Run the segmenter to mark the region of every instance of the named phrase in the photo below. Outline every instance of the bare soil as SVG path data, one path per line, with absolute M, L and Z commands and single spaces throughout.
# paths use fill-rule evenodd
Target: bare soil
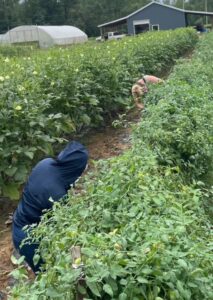
M 11 225 L 6 225 L 5 223 L 8 219 L 10 214 L 14 211 L 17 205 L 17 203 L 8 199 L 4 198 L 0 198 L 0 217 L 1 215 L 0 222 L 0 291 L 4 291 L 7 286 L 9 278 L 9 273 L 13 270 L 13 266 L 10 260 L 10 258 L 13 248 L 11 238 Z M 4 299 L 0 292 L 0 300 Z

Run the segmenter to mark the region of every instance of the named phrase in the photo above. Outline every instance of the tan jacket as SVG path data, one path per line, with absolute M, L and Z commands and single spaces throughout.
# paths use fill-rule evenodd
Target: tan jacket
M 158 83 L 163 82 L 163 80 L 157 77 L 150 75 L 145 75 L 144 77 L 136 82 L 137 83 L 133 85 L 131 90 L 133 98 L 137 107 L 140 109 L 142 109 L 144 108 L 144 104 L 141 103 L 141 99 L 144 94 L 148 92 L 148 89 L 147 84 L 152 83 L 150 84 L 154 84 Z

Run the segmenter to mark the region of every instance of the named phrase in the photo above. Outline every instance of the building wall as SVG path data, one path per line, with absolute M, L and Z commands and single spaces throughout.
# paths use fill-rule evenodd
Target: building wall
M 159 25 L 159 29 L 162 30 L 174 29 L 180 27 L 185 27 L 186 25 L 185 19 L 185 15 L 183 12 L 166 7 L 155 4 L 152 4 L 143 10 L 132 16 L 128 18 L 127 22 L 128 30 L 128 34 L 134 34 L 134 28 L 133 21 L 137 21 L 149 19 L 150 21 L 150 25 L 160 24 Z
M 6 33 L 6 39 L 11 43 L 20 43 L 29 42 L 33 42 L 38 40 L 38 31 L 35 26 L 20 26 L 10 30 Z
M 5 37 L 7 36 L 4 34 L 0 34 L 0 44 L 3 43 L 1 44 L 6 43 L 7 43 L 7 41 Z
M 60 38 L 60 34 L 54 35 L 56 36 L 50 34 L 46 29 L 45 31 L 45 25 L 44 27 L 40 26 L 33 26 L 28 25 L 30 26 L 20 26 L 13 29 L 9 31 L 5 34 L 5 39 L 9 44 L 21 43 L 38 42 L 40 47 L 42 48 L 46 48 L 50 47 L 54 45 L 67 45 L 75 43 L 82 43 L 87 41 L 88 40 L 87 35 L 83 33 L 78 35 L 78 31 L 76 34 L 76 31 L 72 33 L 68 34 L 63 34 Z M 60 29 L 60 31 L 64 31 L 61 28 Z M 55 28 L 52 29 L 53 33 Z M 56 30 L 57 32 L 57 27 Z
M 41 29 L 39 29 L 38 32 L 38 39 L 39 47 L 41 48 L 45 48 L 52 47 L 54 45 L 54 41 L 52 37 L 43 30 Z

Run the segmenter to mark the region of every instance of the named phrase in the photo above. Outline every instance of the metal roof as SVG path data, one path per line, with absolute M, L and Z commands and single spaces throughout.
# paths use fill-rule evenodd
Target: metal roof
M 107 25 L 114 24 L 112 23 L 117 23 L 125 20 L 129 17 L 127 16 L 128 17 L 124 17 L 110 22 L 99 25 L 96 27 L 103 27 Z
M 185 13 L 194 14 L 212 15 L 213 17 L 213 12 L 197 11 L 184 10 L 179 8 L 177 8 L 173 6 L 164 4 L 154 1 L 152 1 L 152 2 L 141 8 L 128 15 L 125 17 L 112 21 L 99 25 L 98 26 L 99 28 L 102 27 L 112 24 L 121 22 L 122 21 L 126 20 L 130 17 L 145 9 L 150 6 L 154 4 L 165 7 L 175 10 Z
M 34 30 L 32 29 L 39 30 L 37 29 L 41 30 L 45 32 L 54 39 L 64 38 L 73 37 L 86 36 L 86 34 L 78 28 L 73 26 L 62 25 L 58 26 L 46 26 L 28 25 L 23 25 L 14 28 L 10 30 L 12 32 L 24 30 Z
M 184 13 L 192 14 L 203 15 L 213 16 L 213 12 L 203 11 L 196 11 L 184 10 Z
M 86 36 L 86 34 L 78 28 L 73 26 L 70 26 L 64 25 L 62 26 L 38 26 L 38 28 L 44 31 L 51 36 L 56 39 L 59 38 L 66 38 L 71 36 L 72 37 L 78 37 L 83 35 Z

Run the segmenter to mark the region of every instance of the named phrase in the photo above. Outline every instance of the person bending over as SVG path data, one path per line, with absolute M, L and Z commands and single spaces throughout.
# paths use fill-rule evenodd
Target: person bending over
M 143 108 L 144 110 L 144 105 L 142 102 L 142 98 L 148 91 L 148 85 L 151 84 L 155 84 L 163 82 L 163 80 L 155 76 L 150 75 L 146 75 L 141 79 L 140 79 L 132 86 L 132 90 L 131 90 L 134 101 L 137 108 L 142 110 Z
M 22 242 L 28 235 L 23 228 L 25 226 L 34 224 L 38 225 L 44 210 L 47 209 L 51 209 L 54 201 L 59 201 L 62 197 L 66 195 L 72 184 L 81 176 L 87 165 L 88 159 L 88 153 L 84 146 L 79 143 L 74 141 L 69 143 L 64 150 L 60 152 L 56 159 L 48 158 L 41 160 L 33 169 L 24 188 L 21 199 L 13 216 L 12 236 L 14 245 L 19 254 L 25 256 L 25 260 L 35 273 L 39 271 L 42 263 L 41 259 L 35 266 L 33 259 L 35 252 L 39 246 L 38 244 L 28 242 L 21 246 Z

